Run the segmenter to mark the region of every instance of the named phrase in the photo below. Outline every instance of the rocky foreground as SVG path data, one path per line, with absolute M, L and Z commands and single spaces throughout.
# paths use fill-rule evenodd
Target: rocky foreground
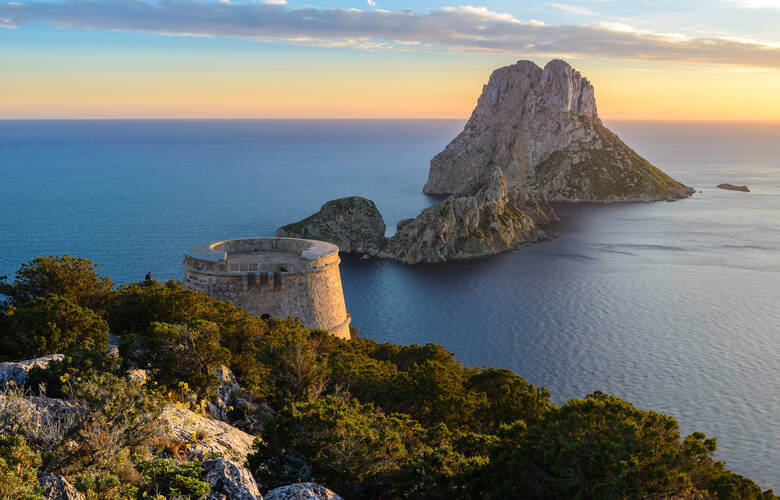
M 543 69 L 530 61 L 521 61 L 514 65 L 497 69 L 491 76 L 466 127 L 443 151 L 431 160 L 429 178 L 423 190 L 430 194 L 455 194 L 482 185 L 496 167 L 502 170 L 509 185 L 525 191 L 539 191 L 551 201 L 600 202 L 671 200 L 690 196 L 694 190 L 674 180 L 632 150 L 615 134 L 605 127 L 598 116 L 593 85 L 563 60 L 552 60 Z
M 301 221 L 278 229 L 277 236 L 315 238 L 337 244 L 343 252 L 352 252 L 399 261 L 406 264 L 437 263 L 464 260 L 498 254 L 515 249 L 524 244 L 542 241 L 549 238 L 542 228 L 557 222 L 558 218 L 544 196 L 536 192 L 529 193 L 517 188 L 509 190 L 502 171 L 498 169 L 478 188 L 450 198 L 421 212 L 416 218 L 403 221 L 395 235 L 389 239 L 384 237 L 385 224 L 373 201 L 357 197 L 336 200 L 326 203 L 319 212 Z
M 264 500 L 253 476 L 246 466 L 248 456 L 252 451 L 256 437 L 220 419 L 224 414 L 219 408 L 228 404 L 248 404 L 240 398 L 241 390 L 230 370 L 224 366 L 216 373 L 221 381 L 216 402 L 209 405 L 210 416 L 199 414 L 181 406 L 170 406 L 164 409 L 161 415 L 169 439 L 184 444 L 179 459 L 201 461 L 205 472 L 205 478 L 211 488 L 208 500 Z M 68 432 L 70 427 L 78 425 L 86 410 L 80 403 L 42 396 L 34 396 L 12 389 L 23 384 L 33 366 L 44 370 L 51 360 L 63 360 L 63 354 L 54 354 L 32 360 L 0 363 L 0 416 L 7 428 L 11 420 L 14 427 L 39 439 L 44 438 L 55 440 Z M 339 496 L 329 489 L 315 483 L 296 483 L 269 491 L 265 495 L 265 500 L 342 500 Z M 39 479 L 45 498 L 60 500 L 87 500 L 63 475 L 51 474 Z M 134 370 L 128 373 L 128 379 L 141 383 L 145 382 L 145 370 Z M 256 425 L 241 425 L 251 431 L 257 430 Z

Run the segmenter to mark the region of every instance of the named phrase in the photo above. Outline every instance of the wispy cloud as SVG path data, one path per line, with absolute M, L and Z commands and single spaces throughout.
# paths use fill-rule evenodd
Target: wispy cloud
M 780 10 L 780 0 L 730 0 L 728 3 L 734 4 L 739 7 L 743 8 L 754 9 L 776 9 Z
M 556 3 L 551 3 L 547 5 L 554 9 L 569 13 L 584 16 L 599 16 L 601 15 L 586 7 L 576 5 Z
M 517 56 L 591 56 L 622 59 L 678 61 L 780 69 L 780 47 L 764 43 L 719 37 L 688 38 L 677 35 L 634 30 L 631 26 L 600 24 L 580 26 L 553 26 L 534 21 L 525 21 L 481 7 L 447 7 L 421 13 L 406 10 L 314 8 L 292 8 L 282 5 L 282 0 L 267 0 L 250 3 L 226 3 L 185 0 L 61 0 L 57 2 L 35 0 L 16 5 L 0 4 L 0 27 L 22 26 L 37 21 L 47 21 L 56 27 L 98 30 L 132 31 L 173 35 L 230 36 L 332 46 L 351 46 L 373 50 L 397 48 L 408 51 L 425 49 L 508 53 Z

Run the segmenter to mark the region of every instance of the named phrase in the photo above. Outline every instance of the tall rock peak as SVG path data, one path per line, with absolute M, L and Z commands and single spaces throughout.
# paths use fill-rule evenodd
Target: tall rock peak
M 687 197 L 693 191 L 672 179 L 634 152 L 602 124 L 598 116 L 594 88 L 588 80 L 563 60 L 552 60 L 543 69 L 528 60 L 495 70 L 485 86 L 470 119 L 462 132 L 439 154 L 431 160 L 431 168 L 424 192 L 431 194 L 450 194 L 465 193 L 486 183 L 495 168 L 501 169 L 509 187 L 527 191 L 538 190 L 552 200 L 579 201 L 628 201 Z
M 566 62 L 562 60 L 557 59 L 549 62 L 545 67 L 540 85 L 535 89 L 536 93 L 554 101 L 561 106 L 561 111 L 579 116 L 584 116 L 598 120 L 594 89 L 590 82 Z

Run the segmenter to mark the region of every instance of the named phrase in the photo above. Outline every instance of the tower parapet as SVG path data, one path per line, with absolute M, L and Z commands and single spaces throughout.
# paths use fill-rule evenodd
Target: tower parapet
M 337 246 L 321 241 L 290 238 L 249 238 L 215 242 L 196 246 L 185 253 L 183 287 L 203 292 L 215 299 L 229 301 L 242 308 L 248 313 L 259 316 L 265 314 L 275 317 L 298 317 L 307 328 L 323 329 L 338 337 L 349 339 L 350 318 L 346 310 L 339 269 L 340 260 Z

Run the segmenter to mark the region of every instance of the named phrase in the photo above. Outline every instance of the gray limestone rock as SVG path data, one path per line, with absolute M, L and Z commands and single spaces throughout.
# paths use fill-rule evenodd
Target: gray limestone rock
M 0 383 L 13 383 L 17 385 L 23 384 L 27 378 L 30 370 L 35 367 L 45 369 L 52 360 L 60 361 L 64 358 L 64 354 L 52 354 L 38 358 L 17 362 L 6 362 L 0 363 Z
M 542 69 L 532 62 L 524 61 L 496 70 L 485 86 L 471 117 L 464 129 L 442 152 L 432 159 L 428 181 L 423 190 L 430 194 L 455 194 L 469 191 L 483 184 L 497 166 L 501 169 L 509 185 L 528 192 L 537 190 L 552 201 L 647 201 L 684 198 L 692 194 L 693 190 L 669 177 L 635 152 L 604 126 L 598 116 L 593 87 L 582 75 L 562 60 L 553 60 Z
M 212 417 L 229 423 L 228 415 L 230 408 L 241 393 L 242 389 L 231 370 L 227 367 L 223 365 L 214 370 L 214 375 L 219 379 L 220 383 L 214 402 L 209 403 L 208 407 Z
M 214 373 L 221 382 L 214 400 L 208 403 L 208 408 L 212 417 L 227 423 L 247 433 L 256 434 L 262 432 L 265 421 L 275 413 L 266 403 L 257 400 L 250 395 L 244 392 L 231 370 L 224 365 L 216 369 Z
M 326 241 L 337 245 L 342 252 L 366 253 L 371 249 L 377 247 L 384 238 L 386 228 L 383 218 L 373 201 L 359 197 L 349 197 L 330 201 L 324 204 L 320 211 L 301 221 L 281 227 L 276 232 L 276 237 L 289 237 L 310 239 Z
M 63 476 L 54 474 L 42 477 L 39 481 L 40 484 L 43 489 L 43 496 L 49 500 L 83 500 L 85 499 L 84 495 L 77 491 Z
M 308 482 L 306 483 L 297 483 L 277 488 L 269 492 L 265 496 L 265 500 L 344 500 L 334 492 L 316 483 Z
M 163 411 L 161 416 L 168 425 L 169 429 L 169 436 L 188 444 L 187 449 L 187 459 L 197 459 L 210 454 L 219 454 L 239 464 L 244 464 L 248 454 L 252 452 L 255 437 L 220 420 L 203 417 L 187 409 L 178 407 L 167 407 Z M 193 441 L 193 436 L 199 437 Z
M 494 169 L 486 183 L 473 192 L 453 197 L 424 210 L 416 219 L 403 225 L 378 254 L 382 257 L 397 259 L 406 264 L 437 263 L 469 259 L 502 253 L 516 248 L 523 244 L 547 239 L 547 234 L 540 228 L 559 221 L 543 194 L 516 189 L 509 189 L 501 169 Z
M 206 480 L 212 488 L 212 497 L 215 498 L 222 496 L 232 500 L 263 500 L 252 474 L 246 468 L 221 457 L 204 461 L 203 465 L 206 472 Z

